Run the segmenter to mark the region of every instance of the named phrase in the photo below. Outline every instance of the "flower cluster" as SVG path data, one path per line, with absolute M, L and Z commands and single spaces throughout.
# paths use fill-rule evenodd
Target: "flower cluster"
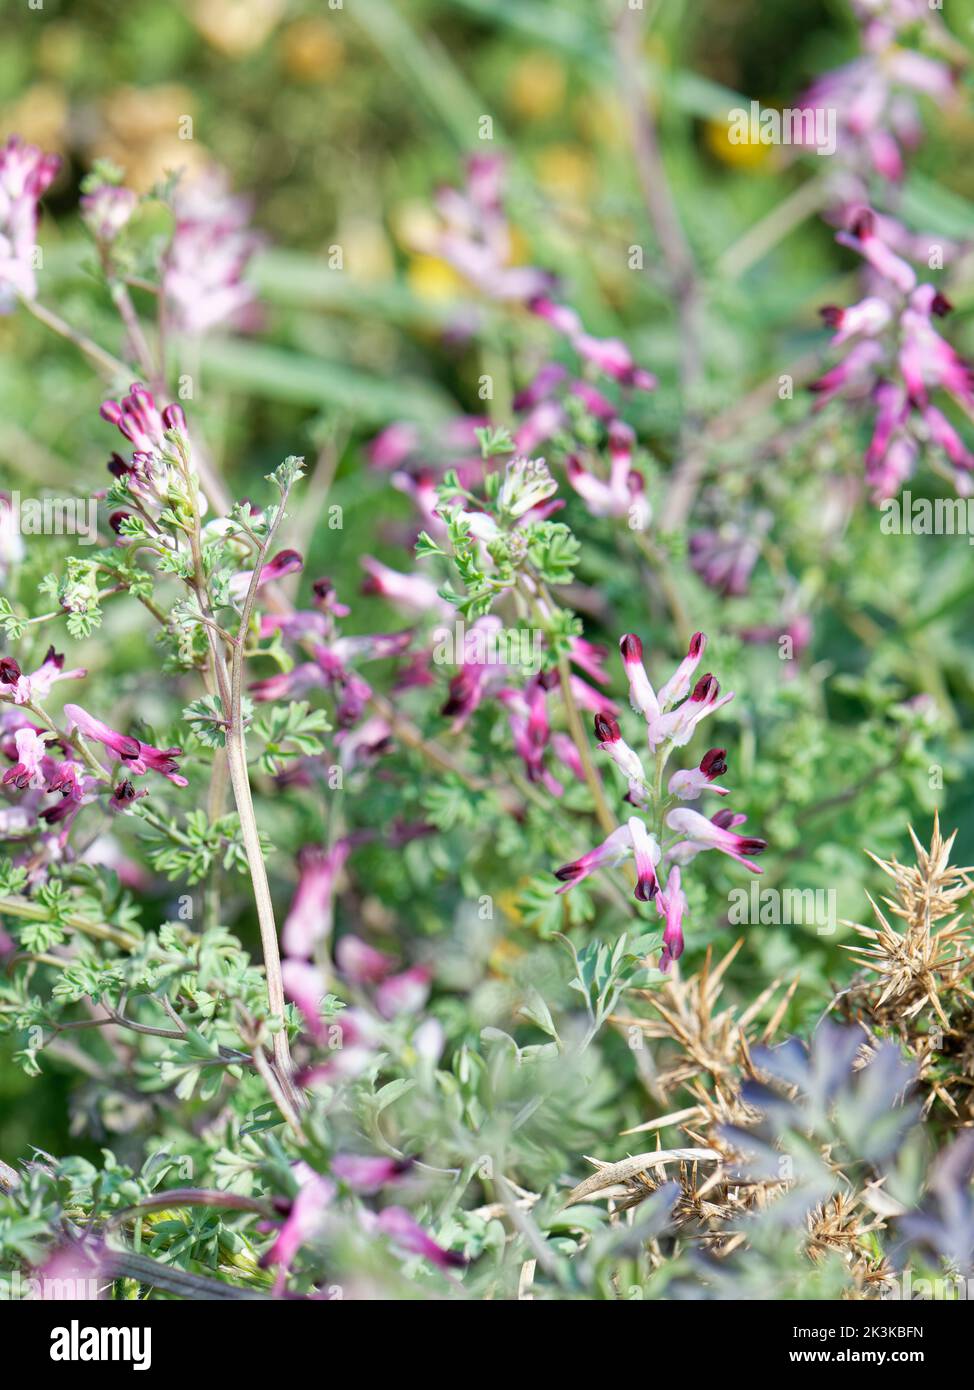
M 255 292 L 243 277 L 252 256 L 261 244 L 261 239 L 249 226 L 250 206 L 247 200 L 230 194 L 225 175 L 215 168 L 192 182 L 177 185 L 173 196 L 174 234 L 163 264 L 163 287 L 169 318 L 175 331 L 197 337 L 220 325 L 238 328 L 252 327 L 255 321 Z
M 601 867 L 614 866 L 633 855 L 636 875 L 634 894 L 639 901 L 655 901 L 665 925 L 660 967 L 665 972 L 684 950 L 683 921 L 687 903 L 681 882 L 681 869 L 704 850 L 715 849 L 756 873 L 762 872 L 752 859 L 766 848 L 766 841 L 734 832 L 747 818 L 724 808 L 709 818 L 681 801 L 696 801 L 705 791 L 727 796 L 729 790 L 715 781 L 727 771 L 726 750 L 714 747 L 705 753 L 697 767 L 672 773 L 663 792 L 663 773 L 671 752 L 686 745 L 700 722 L 733 699 L 733 692 L 721 695 L 718 681 L 709 673 L 694 679 L 706 647 L 705 635 L 695 633 L 685 657 L 669 680 L 656 692 L 645 670 L 641 640 L 634 634 L 625 634 L 620 642 L 632 709 L 644 718 L 648 748 L 654 760 L 654 775 L 648 776 L 641 756 L 623 738 L 618 720 L 602 713 L 595 716 L 595 732 L 599 747 L 623 773 L 627 784 L 625 800 L 639 811 L 652 813 L 652 829 L 639 814 L 631 816 L 597 847 L 555 871 L 563 893 Z M 661 865 L 670 867 L 661 882 Z
M 873 273 L 873 292 L 849 307 L 827 306 L 821 311 L 826 323 L 836 330 L 832 345 L 846 348 L 844 358 L 810 386 L 821 406 L 838 396 L 869 400 L 874 411 L 873 435 L 865 456 L 866 482 L 875 501 L 894 495 L 912 475 L 923 446 L 947 460 L 946 474 L 964 496 L 973 490 L 974 458 L 956 427 L 931 396 L 940 391 L 968 416 L 974 411 L 974 375 L 970 366 L 934 328 L 933 319 L 948 314 L 952 305 L 932 283 L 918 283 L 915 268 L 893 250 L 884 232 L 889 218 L 880 223 L 870 209 L 860 210 L 848 232 L 839 232 L 837 240 L 862 256 Z
M 15 306 L 19 295 L 32 300 L 37 292 L 35 272 L 39 200 L 53 181 L 60 167 L 60 159 L 24 142 L 12 135 L 0 150 L 0 313 L 10 313 Z
M 656 387 L 656 377 L 635 362 L 627 345 L 619 338 L 600 339 L 588 333 L 576 312 L 553 296 L 555 277 L 540 269 L 511 265 L 511 234 L 503 208 L 504 162 L 500 155 L 476 155 L 467 162 L 467 190 L 441 189 L 436 202 L 443 224 L 428 247 L 450 264 L 487 298 L 521 304 L 560 333 L 583 362 L 621 385 L 647 391 Z
M 947 34 L 928 0 L 856 0 L 854 5 L 861 27 L 862 55 L 817 79 L 802 97 L 801 105 L 807 110 L 835 111 L 837 120 L 838 153 L 852 173 L 865 178 L 870 170 L 891 181 L 900 181 L 904 171 L 902 147 L 912 148 L 921 140 L 922 126 L 915 96 L 924 95 L 941 108 L 955 93 L 956 74 L 947 62 L 907 46 L 921 31 L 931 45 L 942 45 Z

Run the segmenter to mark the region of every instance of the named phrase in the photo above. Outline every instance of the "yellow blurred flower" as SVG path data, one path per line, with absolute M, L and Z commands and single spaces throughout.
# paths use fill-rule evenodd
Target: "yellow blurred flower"
M 12 105 L 3 110 L 3 126 L 10 131 L 16 131 L 23 139 L 47 152 L 62 153 L 64 148 L 68 109 L 67 100 L 63 91 L 57 84 L 44 82 L 33 85 Z
M 583 202 L 593 194 L 597 180 L 595 166 L 591 155 L 580 145 L 553 144 L 540 151 L 536 158 L 536 167 L 539 183 L 550 193 L 567 201 Z
M 390 278 L 393 272 L 393 260 L 390 246 L 382 226 L 373 220 L 363 217 L 350 217 L 342 221 L 334 241 L 342 247 L 344 268 L 352 279 L 362 283 L 376 282 Z
M 83 36 L 77 25 L 63 22 L 47 22 L 42 28 L 37 40 L 36 55 L 38 66 L 44 73 L 54 77 L 68 77 L 83 60 Z
M 515 225 L 509 224 L 509 233 L 510 252 L 508 259 L 508 265 L 523 265 L 532 263 L 532 259 L 530 243 L 522 231 Z
M 506 938 L 499 938 L 493 946 L 488 958 L 488 967 L 493 976 L 508 977 L 518 962 L 525 954 L 524 949 L 518 946 Z
M 508 84 L 508 101 L 513 112 L 525 120 L 542 120 L 551 116 L 561 109 L 565 97 L 566 76 L 563 65 L 551 55 L 539 52 L 526 55 L 515 63 Z
M 161 84 L 148 88 L 122 87 L 109 94 L 102 103 L 103 131 L 89 144 L 89 157 L 108 157 L 123 168 L 127 184 L 143 192 L 163 178 L 167 170 L 184 170 L 188 177 L 199 172 L 212 162 L 212 157 L 200 141 L 194 138 L 180 138 L 182 131 L 190 134 L 195 100 L 189 89 L 177 84 Z
M 411 256 L 407 269 L 407 280 L 412 289 L 420 298 L 439 301 L 454 298 L 468 289 L 467 284 L 447 262 L 438 257 L 422 254 Z
M 586 93 L 576 98 L 571 107 L 576 127 L 585 140 L 594 144 L 622 144 L 628 137 L 626 113 L 620 100 L 612 93 L 600 90 Z
M 707 122 L 704 128 L 704 140 L 707 148 L 717 159 L 730 167 L 770 173 L 774 172 L 780 162 L 780 154 L 776 146 L 757 143 L 733 143 L 728 136 L 730 128 L 727 121 L 714 119 Z
M 440 228 L 440 222 L 435 212 L 426 201 L 419 199 L 410 199 L 399 204 L 391 211 L 390 224 L 396 242 L 406 251 L 422 251 L 434 244 Z
M 260 47 L 277 24 L 286 9 L 286 0 L 193 0 L 190 10 L 192 21 L 203 36 L 214 48 L 232 57 L 241 57 Z
M 280 42 L 282 60 L 290 76 L 303 81 L 328 80 L 336 75 L 343 67 L 345 54 L 344 44 L 335 32 L 333 26 L 320 19 L 304 19 L 291 24 L 283 32 Z

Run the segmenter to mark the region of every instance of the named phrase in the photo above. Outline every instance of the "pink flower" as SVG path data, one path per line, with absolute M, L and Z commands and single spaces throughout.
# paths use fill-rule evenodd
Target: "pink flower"
M 84 678 L 88 672 L 82 668 L 63 671 L 64 656 L 55 652 L 52 645 L 48 650 L 41 666 L 31 675 L 23 675 L 13 657 L 0 660 L 0 699 L 10 693 L 15 704 L 21 705 L 46 698 L 54 684 L 62 680 Z
M 641 640 L 634 634 L 625 634 L 620 641 L 620 646 L 625 672 L 629 685 L 629 693 L 630 705 L 635 712 L 641 713 L 647 721 L 658 719 L 660 712 L 660 706 L 643 664 L 643 649 Z
M 709 674 L 697 681 L 689 698 L 685 698 L 695 671 L 701 660 L 706 647 L 706 636 L 697 632 L 691 639 L 687 654 L 672 677 L 661 688 L 658 694 L 653 689 L 642 662 L 642 644 L 634 634 L 626 634 L 619 642 L 630 690 L 630 702 L 634 710 L 643 714 L 647 722 L 647 736 L 651 750 L 668 741 L 678 748 L 688 742 L 700 720 L 712 713 L 734 698 L 732 693 L 720 697 L 719 683 Z
M 440 190 L 435 201 L 444 225 L 429 248 L 448 262 L 487 298 L 521 302 L 550 288 L 553 276 L 536 268 L 511 265 L 511 238 L 502 203 L 504 160 L 500 155 L 475 155 L 468 160 L 466 192 L 448 188 Z
M 679 959 L 684 949 L 683 920 L 687 910 L 687 900 L 681 886 L 681 871 L 679 865 L 673 865 L 670 870 L 664 892 L 657 897 L 657 907 L 660 914 L 665 920 L 663 939 L 663 947 L 659 962 L 659 969 L 666 974 L 673 962 Z
M 873 338 L 883 331 L 892 321 L 893 311 L 887 302 L 876 297 L 868 297 L 845 309 L 834 305 L 825 306 L 819 311 L 825 322 L 837 331 L 832 340 L 832 346 L 838 346 L 857 334 Z
M 563 866 L 555 871 L 555 876 L 563 885 L 555 891 L 560 894 L 566 892 L 600 868 L 616 866 L 631 854 L 636 854 L 638 880 L 634 896 L 645 901 L 653 897 L 657 887 L 655 867 L 661 857 L 658 843 L 638 818 L 632 816 L 626 825 L 617 827 L 604 842 L 578 859 Z
M 80 802 L 85 792 L 94 785 L 93 779 L 84 777 L 82 766 L 69 758 L 56 764 L 48 782 L 47 789 L 50 793 L 59 792 L 67 800 Z
M 922 419 L 932 443 L 944 451 L 952 464 L 956 467 L 968 472 L 974 470 L 974 456 L 967 448 L 957 431 L 940 410 L 928 404 L 922 409 Z
M 904 47 L 926 29 L 931 42 L 936 43 L 939 20 L 927 0 L 896 0 L 896 4 L 880 0 L 859 0 L 854 6 L 861 23 L 863 55 L 818 79 L 805 94 L 800 105 L 807 110 L 824 110 L 836 116 L 838 150 L 848 164 L 863 177 L 872 171 L 889 180 L 898 181 L 904 172 L 901 146 L 918 144 L 922 129 L 913 93 L 923 93 L 942 107 L 954 93 L 955 76 L 945 63 Z
M 190 183 L 178 185 L 172 201 L 176 227 L 163 265 L 163 287 L 168 315 L 175 331 L 197 337 L 222 324 L 241 329 L 252 325 L 255 319 L 255 291 L 243 278 L 250 259 L 262 241 L 249 227 L 250 207 L 247 200 L 230 195 L 226 174 L 214 169 Z
M 352 846 L 348 838 L 338 840 L 329 850 L 307 845 L 299 854 L 299 883 L 283 926 L 281 938 L 284 950 L 290 957 L 310 958 L 317 944 L 330 939 L 332 929 L 334 888 L 336 878 L 347 859 Z
M 369 555 L 361 557 L 360 563 L 366 571 L 366 577 L 362 584 L 362 593 L 383 597 L 396 606 L 416 615 L 438 614 L 446 616 L 454 611 L 439 595 L 435 584 L 421 574 L 404 574 L 394 570 Z
M 258 590 L 267 584 L 283 578 L 285 575 L 299 571 L 303 568 L 303 560 L 300 554 L 291 548 L 279 552 L 262 566 L 257 583 Z M 235 603 L 242 603 L 249 591 L 252 580 L 252 570 L 238 572 L 231 576 L 228 587 L 231 596 Z
M 655 837 L 648 832 L 643 822 L 637 817 L 630 817 L 627 823 L 634 850 L 637 879 L 634 895 L 639 901 L 651 901 L 657 894 L 659 885 L 656 877 L 655 868 L 661 857 L 661 851 Z
M 916 275 L 912 267 L 892 251 L 877 233 L 876 220 L 871 210 L 865 210 L 857 218 L 850 232 L 840 231 L 835 238 L 839 243 L 857 252 L 884 278 L 903 294 L 911 293 L 916 283 Z
M 282 979 L 285 996 L 296 1005 L 304 1018 L 309 1032 L 319 1043 L 327 1041 L 328 1027 L 320 1015 L 319 1005 L 326 993 L 324 981 L 320 970 L 308 961 L 289 956 L 282 963 Z
M 411 1165 L 409 1160 L 402 1160 L 381 1156 L 350 1154 L 336 1154 L 331 1162 L 331 1173 L 339 1180 L 357 1192 L 366 1195 L 374 1195 L 407 1172 Z
M 746 528 L 727 523 L 716 529 L 702 530 L 691 535 L 689 542 L 689 555 L 692 568 L 708 587 L 724 597 L 742 596 L 747 592 L 751 575 L 760 555 L 760 543 L 770 521 L 770 513 L 759 513 Z
M 138 198 L 135 192 L 125 187 L 105 183 L 80 197 L 80 207 L 82 219 L 96 240 L 106 244 L 112 243 L 128 223 L 138 204 Z
M 89 714 L 82 707 L 67 703 L 64 707 L 68 732 L 76 728 L 81 734 L 102 744 L 125 764 L 126 771 L 133 775 L 144 775 L 150 768 L 159 773 L 179 787 L 188 786 L 188 780 L 178 772 L 177 758 L 183 754 L 180 748 L 159 749 L 130 736 L 119 733 Z
M 621 421 L 615 420 L 609 425 L 608 442 L 611 463 L 609 481 L 604 481 L 586 469 L 576 455 L 570 454 L 566 460 L 566 476 L 593 516 L 628 517 L 636 529 L 645 529 L 651 518 L 651 509 L 645 497 L 645 485 L 643 476 L 631 468 L 635 437 L 632 430 Z
M 429 994 L 432 973 L 428 966 L 418 965 L 387 978 L 376 988 L 375 1001 L 377 1010 L 384 1018 L 391 1019 L 405 1013 L 416 1013 L 423 1007 Z
M 627 346 L 620 339 L 598 339 L 585 332 L 581 320 L 574 310 L 557 303 L 544 294 L 539 294 L 530 301 L 528 306 L 532 312 L 549 323 L 556 331 L 566 337 L 579 356 L 622 385 L 647 391 L 654 390 L 658 379 L 635 363 Z
M 884 356 L 882 347 L 872 340 L 866 339 L 855 344 L 843 360 L 809 385 L 808 389 L 817 395 L 815 408 L 819 409 L 840 394 L 859 396 L 866 394 L 874 382 L 876 369 Z
M 728 789 L 715 784 L 714 779 L 727 772 L 726 749 L 712 748 L 705 753 L 697 769 L 676 772 L 669 778 L 668 789 L 670 793 L 685 801 L 695 799 L 705 791 L 710 790 L 723 796 L 728 794 Z
M 974 409 L 974 371 L 933 328 L 931 315 L 944 316 L 951 308 L 950 303 L 929 284 L 918 286 L 901 317 L 901 344 L 899 363 L 907 389 L 914 403 L 921 407 L 926 404 L 928 387 L 941 387 L 966 407 Z
M 3 784 L 12 784 L 20 790 L 43 787 L 47 780 L 42 765 L 46 755 L 45 739 L 51 736 L 30 727 L 24 727 L 17 730 L 14 736 L 18 761 L 6 771 L 3 777 Z
M 300 1182 L 299 1190 L 292 1202 L 287 1216 L 273 1244 L 261 1259 L 262 1266 L 278 1266 L 283 1279 L 301 1248 L 316 1236 L 324 1223 L 325 1215 L 335 1195 L 336 1187 L 332 1181 L 314 1172 L 307 1164 L 301 1162 L 295 1165 L 294 1171 Z
M 650 747 L 655 747 L 668 740 L 676 747 L 684 746 L 691 739 L 698 723 L 734 698 L 733 692 L 720 696 L 720 683 L 709 672 L 698 680 L 689 697 L 677 708 L 662 714 L 649 730 Z
M 716 849 L 734 859 L 755 873 L 762 873 L 760 866 L 754 864 L 749 856 L 760 854 L 767 846 L 767 842 L 755 837 L 746 837 L 737 835 L 727 828 L 728 819 L 733 820 L 730 812 L 719 812 L 712 820 L 688 808 L 677 808 L 667 813 L 666 822 L 668 827 L 684 837 L 694 853 L 708 849 Z M 686 862 L 681 846 L 677 844 L 671 852 L 678 862 Z
M 33 300 L 37 292 L 34 265 L 39 215 L 37 204 L 59 171 L 61 161 L 56 155 L 44 154 L 34 146 L 24 144 L 17 136 L 11 136 L 0 150 L 0 313 L 9 313 L 16 305 L 18 295 Z
M 136 382 L 131 385 L 129 392 L 121 401 L 109 400 L 103 403 L 100 412 L 103 418 L 117 427 L 124 437 L 134 445 L 136 451 L 149 454 L 160 452 L 166 446 L 165 435 L 167 428 L 179 426 L 174 415 L 172 427 L 166 424 L 151 392 L 142 383 Z
M 390 957 L 374 948 L 355 935 L 348 934 L 341 937 L 335 949 L 335 958 L 339 969 L 348 979 L 357 984 L 379 984 L 386 979 L 395 967 Z
M 649 794 L 646 783 L 646 774 L 638 754 L 622 739 L 619 724 L 612 716 L 600 713 L 595 716 L 594 726 L 599 748 L 607 754 L 626 776 L 628 783 L 628 797 L 635 805 L 643 804 L 648 800 Z
M 463 1256 L 445 1249 L 434 1241 L 414 1219 L 406 1209 L 399 1207 L 387 1207 L 379 1214 L 376 1224 L 378 1230 L 407 1253 L 419 1255 L 441 1268 L 462 1267 L 468 1263 Z
M 132 782 L 124 778 L 113 790 L 109 803 L 110 810 L 114 812 L 125 812 L 129 810 L 133 802 L 148 795 L 145 790 L 138 791 Z

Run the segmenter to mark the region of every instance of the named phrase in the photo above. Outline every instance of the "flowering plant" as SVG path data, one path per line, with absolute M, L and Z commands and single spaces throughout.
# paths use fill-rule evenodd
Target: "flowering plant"
M 227 138 L 226 161 L 254 145 L 253 179 L 225 174 L 209 150 L 183 168 L 126 146 L 107 115 L 73 116 L 55 153 L 14 133 L 0 147 L 0 314 L 10 374 L 0 517 L 0 1083 L 11 1103 L 0 1128 L 0 1275 L 18 1298 L 70 1279 L 97 1298 L 514 1299 L 864 1297 L 970 1270 L 970 878 L 939 831 L 942 809 L 969 831 L 970 579 L 961 533 L 973 469 L 967 198 L 912 168 L 939 150 L 930 102 L 953 111 L 966 78 L 956 29 L 911 0 L 856 0 L 832 70 L 788 68 L 797 112 L 832 110 L 839 131 L 829 168 L 805 145 L 743 159 L 724 138 L 728 91 L 694 71 L 693 25 L 655 14 L 660 51 L 646 47 L 641 9 L 532 6 L 528 29 L 551 19 L 551 62 L 531 65 L 504 98 L 527 126 L 566 66 L 604 103 L 604 163 L 503 137 L 467 90 L 449 47 L 425 42 L 403 5 L 373 0 L 354 19 L 376 48 L 366 60 L 317 18 L 295 18 L 254 44 L 289 69 L 288 93 L 346 60 L 394 74 L 403 111 L 418 91 L 462 150 L 406 162 L 397 132 L 380 178 L 384 217 L 323 228 L 298 146 L 281 161 L 276 123 Z M 952 530 L 914 528 L 910 486 Z M 503 53 L 525 58 L 517 19 L 502 6 Z M 827 364 L 814 306 L 834 332 Z M 858 923 L 880 883 L 875 926 Z M 343 183 L 335 215 L 359 201 Z M 225 108 L 253 110 L 235 87 Z

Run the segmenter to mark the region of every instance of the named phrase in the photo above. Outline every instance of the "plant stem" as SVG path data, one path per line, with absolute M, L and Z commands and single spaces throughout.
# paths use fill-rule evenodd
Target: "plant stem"
M 285 1003 L 280 954 L 274 911 L 256 820 L 250 784 L 242 710 L 244 649 L 264 561 L 284 517 L 290 486 L 282 489 L 280 503 L 257 556 L 247 594 L 243 604 L 236 638 L 232 650 L 228 703 L 224 705 L 228 720 L 226 751 L 229 771 L 251 875 L 263 950 L 270 1012 L 280 1023 L 273 1040 L 273 1049 L 281 1087 L 291 1107 L 296 1110 L 304 1103 L 292 1080 L 292 1065 L 284 1018 Z M 225 670 L 223 653 L 217 649 L 215 638 L 210 634 L 211 649 Z
M 593 799 L 597 818 L 607 835 L 615 830 L 617 823 L 608 806 L 600 777 L 592 759 L 589 744 L 571 686 L 571 673 L 568 658 L 560 655 L 558 662 L 559 678 L 569 731 L 578 751 L 586 781 Z
M 232 666 L 228 674 L 222 636 L 218 638 L 216 621 L 211 610 L 201 547 L 199 510 L 194 508 L 193 525 L 189 533 L 194 568 L 193 589 L 204 618 L 212 670 L 211 683 L 216 685 L 227 721 L 226 758 L 252 884 L 260 932 L 270 1014 L 279 1026 L 274 1034 L 273 1047 L 279 1086 L 289 1107 L 295 1112 L 304 1104 L 291 1076 L 293 1071 L 284 1017 L 285 1005 L 281 961 L 275 917 L 251 791 L 242 714 L 243 647 L 250 622 L 264 558 L 283 517 L 288 493 L 285 489 L 273 523 L 257 556 L 236 638 L 232 640 Z M 188 458 L 184 459 L 186 481 L 194 485 Z
M 67 322 L 35 300 L 21 297 L 20 302 L 36 319 L 65 340 L 70 342 L 86 356 L 110 382 L 130 379 L 134 372 L 127 364 L 106 351 L 90 338 L 71 327 Z
M 70 929 L 99 940 L 109 940 L 126 949 L 133 950 L 139 945 L 138 940 L 118 928 L 92 922 L 77 915 L 68 915 L 61 919 L 62 923 Z M 29 900 L 12 895 L 0 896 L 0 914 L 6 914 L 32 921 L 49 921 L 49 914 L 44 907 Z

